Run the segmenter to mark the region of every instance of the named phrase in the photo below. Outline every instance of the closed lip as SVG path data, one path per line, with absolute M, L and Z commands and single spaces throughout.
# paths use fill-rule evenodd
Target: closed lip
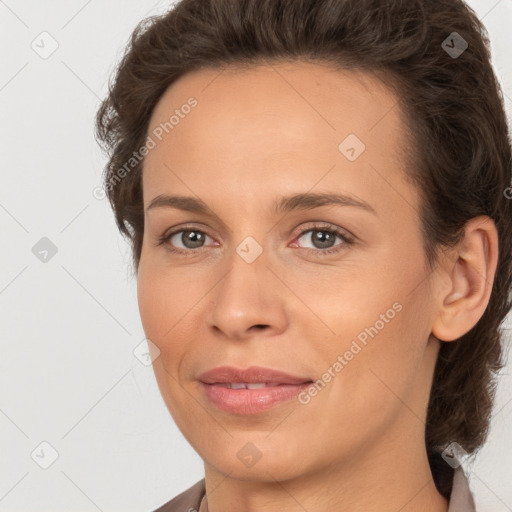
M 261 383 L 278 385 L 285 384 L 297 385 L 312 382 L 312 380 L 306 377 L 296 376 L 277 370 L 269 368 L 254 366 L 244 369 L 235 368 L 235 367 L 224 366 L 211 369 L 201 374 L 197 379 L 206 384 L 229 383 Z

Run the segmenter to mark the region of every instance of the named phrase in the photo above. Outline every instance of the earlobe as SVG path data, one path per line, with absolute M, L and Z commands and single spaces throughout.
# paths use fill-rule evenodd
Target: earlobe
M 444 263 L 441 271 L 444 272 L 444 278 L 449 277 L 449 286 L 443 290 L 439 292 L 439 307 L 432 328 L 432 334 L 441 341 L 455 341 L 474 327 L 483 314 L 489 302 L 496 270 L 498 258 L 498 237 L 495 225 L 491 218 L 483 215 L 472 219 L 466 224 L 464 237 L 452 253 L 451 258 Z

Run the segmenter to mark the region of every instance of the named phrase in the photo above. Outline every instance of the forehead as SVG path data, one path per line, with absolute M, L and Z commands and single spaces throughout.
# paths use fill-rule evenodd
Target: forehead
M 306 187 L 335 165 L 345 177 L 349 186 L 356 176 L 360 182 L 370 178 L 370 174 L 387 167 L 394 172 L 401 168 L 401 152 L 405 140 L 397 96 L 376 77 L 366 72 L 341 70 L 317 63 L 296 62 L 253 66 L 203 69 L 190 72 L 171 85 L 160 99 L 151 116 L 148 133 L 157 143 L 145 158 L 143 183 L 145 203 L 161 191 L 164 184 L 188 193 L 187 184 L 205 192 L 222 184 L 246 183 L 260 189 L 263 184 L 285 188 L 292 179 Z M 356 151 L 364 150 L 360 157 L 351 162 L 344 153 L 344 141 L 360 144 Z

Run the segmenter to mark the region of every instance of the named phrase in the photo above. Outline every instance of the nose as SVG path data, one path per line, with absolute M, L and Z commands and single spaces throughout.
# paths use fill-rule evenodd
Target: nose
M 248 263 L 235 252 L 230 259 L 231 266 L 212 290 L 212 297 L 208 303 L 208 310 L 206 317 L 209 328 L 215 330 L 217 335 L 221 333 L 227 338 L 240 341 L 251 337 L 272 336 L 285 331 L 288 323 L 286 303 L 286 289 L 267 266 L 267 260 L 263 253 L 255 261 Z

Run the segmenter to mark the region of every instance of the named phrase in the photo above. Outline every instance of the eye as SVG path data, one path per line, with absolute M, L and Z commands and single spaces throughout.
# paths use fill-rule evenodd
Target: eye
M 305 247 L 301 244 L 298 246 L 321 255 L 329 254 L 341 251 L 353 243 L 353 238 L 349 234 L 337 227 L 330 225 L 315 225 L 307 229 L 301 231 L 292 244 L 292 247 L 297 247 L 297 241 L 302 239 L 309 240 L 313 247 Z M 204 248 L 208 239 L 214 242 L 214 245 L 220 245 L 204 231 L 193 227 L 182 227 L 181 229 L 166 233 L 160 237 L 157 245 L 165 245 L 169 251 L 186 255 L 193 255 Z M 336 245 L 336 239 L 342 240 Z
M 300 235 L 295 240 L 299 240 L 303 238 L 310 241 L 313 246 L 311 249 L 320 254 L 328 254 L 342 250 L 348 245 L 352 244 L 353 240 L 348 234 L 333 226 L 314 226 L 313 228 L 302 231 Z M 335 245 L 337 238 L 342 242 Z
M 186 228 L 167 233 L 159 238 L 159 245 L 167 244 L 168 249 L 173 252 L 190 253 L 197 249 L 201 249 L 205 243 L 206 239 L 214 240 L 203 231 L 195 228 Z

